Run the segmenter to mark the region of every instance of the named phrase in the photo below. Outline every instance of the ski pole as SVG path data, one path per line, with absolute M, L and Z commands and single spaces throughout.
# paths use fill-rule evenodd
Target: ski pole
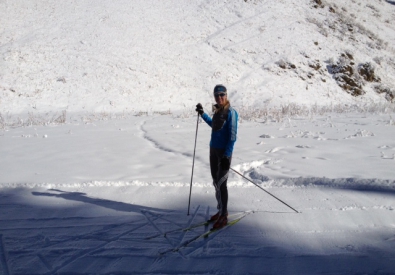
M 190 189 L 189 200 L 188 207 L 188 211 L 187 215 L 189 216 L 190 206 L 191 198 L 192 186 L 193 176 L 194 168 L 195 156 L 196 146 L 198 130 L 199 117 L 199 113 L 198 112 L 197 117 L 196 131 L 195 138 L 194 150 L 193 157 L 192 171 L 191 176 Z
M 297 213 L 300 213 L 292 207 L 286 203 L 269 192 L 260 186 L 255 183 L 251 180 L 246 177 L 239 172 L 235 170 L 232 168 L 230 168 L 231 170 L 242 177 L 248 181 L 252 183 L 256 186 L 261 189 L 265 192 L 279 201 L 290 208 L 291 209 Z

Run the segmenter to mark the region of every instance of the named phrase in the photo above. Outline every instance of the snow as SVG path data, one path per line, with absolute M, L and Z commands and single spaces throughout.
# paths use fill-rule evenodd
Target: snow
M 0 165 L 2 172 L 0 177 L 2 209 L 0 223 L 3 255 L 2 268 L 4 274 L 134 274 L 138 273 L 157 274 L 247 274 L 343 274 L 374 273 L 391 274 L 394 267 L 394 213 L 395 143 L 393 139 L 394 128 L 388 115 L 334 115 L 312 119 L 291 119 L 283 123 L 268 122 L 263 125 L 257 122 L 240 122 L 240 131 L 232 167 L 298 211 L 297 213 L 233 172 L 228 183 L 230 195 L 229 209 L 231 214 L 249 210 L 255 211 L 235 225 L 206 240 L 197 240 L 179 251 L 158 255 L 205 231 L 203 226 L 188 232 L 177 232 L 145 241 L 145 237 L 202 221 L 215 212 L 214 189 L 209 178 L 208 155 L 209 129 L 204 122 L 199 123 L 190 216 L 187 215 L 195 124 L 196 118 L 180 118 L 167 115 L 135 117 L 125 119 L 49 126 L 38 126 L 9 129 L 3 132 Z M 265 138 L 268 132 L 272 138 Z
M 375 85 L 384 85 L 394 90 L 395 4 L 383 0 L 323 1 L 324 7 L 314 7 L 314 1 L 137 1 L 94 1 L 6 0 L 0 2 L 0 250 L 0 274 L 382 274 L 395 274 L 395 172 L 394 109 L 386 96 L 375 92 Z M 211 128 L 199 120 L 190 212 L 187 216 L 196 125 L 195 104 L 200 101 L 208 113 L 213 100 L 211 90 L 218 82 L 228 86 L 231 103 L 241 115 L 232 168 L 269 192 L 271 196 L 232 171 L 228 182 L 230 215 L 253 211 L 237 223 L 204 239 L 198 239 L 174 253 L 170 250 L 208 230 L 205 225 L 189 231 L 178 231 L 150 239 L 148 237 L 204 221 L 217 211 L 207 155 Z M 363 82 L 364 96 L 354 97 L 345 92 L 328 72 L 327 66 L 346 52 L 352 54 L 356 64 L 371 62 L 382 83 Z M 318 62 L 323 71 L 309 67 Z M 352 24 L 353 32 L 345 27 Z
M 188 110 L 199 101 L 206 106 L 210 105 L 212 87 L 221 81 L 228 85 L 233 104 L 240 108 L 261 107 L 265 105 L 277 106 L 291 103 L 329 105 L 333 103 L 353 104 L 363 102 L 383 102 L 385 97 L 374 92 L 371 83 L 365 83 L 366 94 L 358 98 L 345 94 L 326 69 L 331 59 L 336 61 L 344 51 L 352 54 L 356 65 L 370 62 L 375 66 L 377 75 L 382 79 L 382 84 L 394 89 L 395 62 L 394 57 L 395 31 L 392 23 L 394 16 L 394 4 L 385 0 L 368 1 L 349 1 L 342 3 L 326 1 L 325 7 L 314 8 L 314 1 L 260 1 L 256 0 L 208 1 L 167 1 L 159 3 L 155 1 L 95 1 L 91 0 L 58 2 L 47 0 L 30 1 L 1 1 L 1 23 L 0 52 L 2 59 L 0 78 L 1 113 L 45 113 L 49 111 L 122 113 Z M 289 63 L 295 65 L 294 69 L 281 69 L 279 63 Z M 312 69 L 311 64 L 319 64 L 321 69 Z M 328 7 L 333 7 L 337 12 L 331 13 Z M 349 25 L 353 25 L 353 31 L 348 30 Z

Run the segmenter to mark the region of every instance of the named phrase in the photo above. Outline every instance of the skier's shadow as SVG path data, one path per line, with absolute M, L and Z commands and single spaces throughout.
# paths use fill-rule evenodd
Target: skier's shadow
M 141 211 L 152 211 L 156 212 L 167 213 L 172 212 L 171 210 L 167 210 L 154 208 L 131 204 L 115 201 L 103 199 L 93 198 L 87 196 L 86 193 L 78 192 L 66 192 L 61 190 L 55 189 L 49 189 L 50 192 L 32 192 L 32 195 L 37 196 L 55 197 L 73 201 L 76 201 L 91 204 L 110 209 L 118 211 L 127 212 L 132 212 L 141 213 Z M 52 193 L 56 191 L 58 193 Z

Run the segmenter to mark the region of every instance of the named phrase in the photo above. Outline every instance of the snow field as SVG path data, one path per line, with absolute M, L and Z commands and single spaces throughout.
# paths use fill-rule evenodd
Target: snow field
M 134 274 L 194 274 L 198 273 L 257 274 L 357 274 L 363 272 L 391 274 L 393 267 L 393 247 L 395 223 L 393 197 L 393 155 L 395 144 L 390 137 L 393 129 L 388 115 L 333 115 L 329 117 L 319 117 L 312 119 L 290 119 L 284 122 L 244 122 L 240 124 L 240 134 L 236 146 L 232 167 L 250 178 L 300 212 L 296 213 L 283 204 L 235 174 L 229 178 L 229 210 L 231 214 L 247 210 L 255 211 L 237 224 L 205 240 L 197 240 L 179 251 L 160 256 L 160 252 L 173 248 L 203 232 L 204 227 L 185 232 L 177 232 L 145 241 L 146 237 L 203 221 L 215 212 L 214 193 L 209 174 L 208 159 L 209 128 L 203 123 L 199 123 L 197 149 L 192 195 L 191 214 L 187 216 L 187 208 L 196 118 L 179 118 L 168 116 L 145 116 L 126 119 L 54 126 L 38 126 L 10 129 L 3 132 L 1 154 L 5 156 L 1 164 L 1 203 L 2 210 L 0 222 L 2 260 L 0 269 L 5 274 Z

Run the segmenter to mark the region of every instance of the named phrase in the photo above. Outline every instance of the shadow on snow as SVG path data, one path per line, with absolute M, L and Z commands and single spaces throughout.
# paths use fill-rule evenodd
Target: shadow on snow
M 66 192 L 56 189 L 50 189 L 47 191 L 55 192 L 59 193 L 41 192 L 31 192 L 35 196 L 41 196 L 62 198 L 62 199 L 81 202 L 83 203 L 95 205 L 106 208 L 118 211 L 125 212 L 131 212 L 140 213 L 144 210 L 150 211 L 169 212 L 164 210 L 136 205 L 120 202 L 103 199 L 91 198 L 84 193 L 78 192 Z
M 382 194 L 395 195 L 395 180 L 368 179 L 348 178 L 327 178 L 313 177 L 309 178 L 299 177 L 301 178 L 278 179 L 274 180 L 283 186 L 306 186 L 304 187 L 312 186 L 334 188 L 338 189 L 351 190 L 365 192 L 380 193 Z M 270 183 L 273 180 L 255 171 L 251 171 L 248 175 L 256 184 L 261 184 L 266 182 Z
M 0 189 L 1 207 L 2 211 L 0 222 L 0 274 L 12 275 L 23 274 L 179 274 L 342 274 L 374 274 L 394 270 L 395 264 L 386 250 L 380 251 L 374 250 L 363 253 L 348 252 L 322 255 L 322 251 L 312 252 L 311 248 L 303 251 L 303 238 L 298 251 L 285 249 L 262 232 L 277 228 L 256 228 L 250 223 L 255 219 L 267 219 L 270 214 L 272 219 L 287 219 L 290 213 L 261 212 L 255 213 L 233 227 L 229 227 L 208 239 L 197 240 L 184 249 L 161 256 L 158 252 L 174 247 L 204 231 L 203 227 L 186 232 L 177 232 L 148 240 L 146 237 L 206 220 L 210 213 L 210 207 L 200 206 L 199 201 L 195 201 L 190 216 L 186 216 L 184 207 L 171 210 L 154 208 L 98 198 L 92 198 L 84 193 L 50 189 L 46 192 L 31 192 L 32 198 L 42 197 L 42 204 L 30 203 L 25 200 L 29 190 Z M 70 205 L 59 206 L 47 203 L 45 198 L 56 198 L 71 201 Z M 297 246 L 295 238 L 286 240 L 290 247 Z M 291 218 L 298 219 L 302 214 L 294 214 Z M 26 195 L 20 197 L 20 190 Z M 277 229 L 276 235 L 282 235 Z M 326 249 L 321 247 L 317 250 Z

